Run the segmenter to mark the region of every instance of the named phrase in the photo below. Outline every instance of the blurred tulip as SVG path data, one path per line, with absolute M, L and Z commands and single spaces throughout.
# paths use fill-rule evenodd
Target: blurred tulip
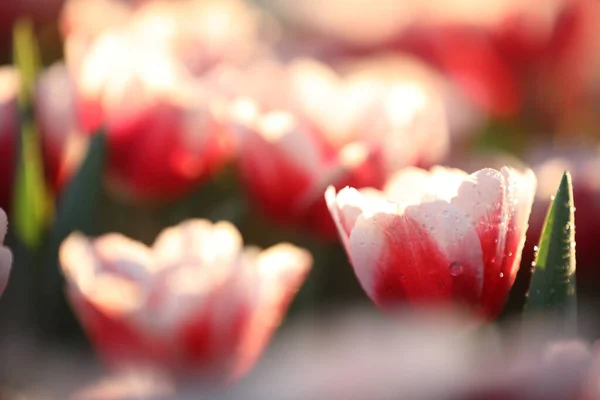
M 289 303 L 301 285 L 312 264 L 312 256 L 306 251 L 289 244 L 280 244 L 263 251 L 253 248 L 242 249 L 242 238 L 234 226 L 226 222 L 213 224 L 205 220 L 191 220 L 161 232 L 152 249 L 118 234 L 110 234 L 92 241 L 79 234 L 73 234 L 60 247 L 60 260 L 67 282 L 68 297 L 75 312 L 97 350 L 110 363 L 115 365 L 142 364 L 165 369 L 183 376 L 198 373 L 209 379 L 223 380 L 238 377 L 253 365 L 281 320 Z
M 308 59 L 294 61 L 287 67 L 268 63 L 247 74 L 245 92 L 249 98 L 239 99 L 233 105 L 232 117 L 239 144 L 239 162 L 242 178 L 250 196 L 266 215 L 279 222 L 297 225 L 327 237 L 335 236 L 335 228 L 327 214 L 326 206 L 321 194 L 329 184 L 340 188 L 347 185 L 381 187 L 389 174 L 404 166 L 419 164 L 429 165 L 444 156 L 448 145 L 448 133 L 444 107 L 435 86 L 412 75 L 401 77 L 383 74 L 378 66 L 365 63 L 362 68 L 356 65 L 345 77 L 323 64 Z
M 240 0 L 183 0 L 179 1 L 155 0 L 144 3 L 132 16 L 130 23 L 133 29 L 156 45 L 160 43 L 194 75 L 200 76 L 221 62 L 234 63 L 243 63 L 256 54 L 262 44 L 261 39 L 269 39 L 261 36 L 260 27 L 265 21 L 261 19 L 262 15 L 247 2 Z
M 20 80 L 18 72 L 12 67 L 5 66 L 0 68 L 0 171 L 2 171 L 2 177 L 0 183 L 0 208 L 6 210 L 10 210 L 10 205 L 12 201 L 12 191 L 15 171 L 15 167 L 17 159 L 16 154 L 18 143 L 17 139 L 19 134 L 19 115 L 17 99 L 20 86 Z
M 66 43 L 66 55 L 72 65 L 79 64 L 97 38 L 110 31 L 123 28 L 131 29 L 133 35 L 143 38 L 152 46 L 160 48 L 167 53 L 169 58 L 174 58 L 192 74 L 196 76 L 202 75 L 219 63 L 243 63 L 256 54 L 266 49 L 263 45 L 271 38 L 268 32 L 261 32 L 267 21 L 261 13 L 242 0 L 86 0 L 70 0 L 63 13 L 62 25 Z
M 536 179 L 532 171 L 521 174 L 509 168 L 480 170 L 470 175 L 462 171 L 435 167 L 430 172 L 414 168 L 408 168 L 399 172 L 389 180 L 383 192 L 368 188 L 358 191 L 353 188 L 346 188 L 337 193 L 333 187 L 328 188 L 325 195 L 330 212 L 337 226 L 339 235 L 360 282 L 369 297 L 379 306 L 387 309 L 405 301 L 418 304 L 457 302 L 464 304 L 483 316 L 493 319 L 500 313 L 517 273 L 535 189 Z
M 74 66 L 79 114 L 85 131 L 91 133 L 100 128 L 104 128 L 108 137 L 109 155 L 108 167 L 109 181 L 118 194 L 136 199 L 153 200 L 172 200 L 190 191 L 197 184 L 205 180 L 221 166 L 230 150 L 222 133 L 221 125 L 214 115 L 211 105 L 218 95 L 207 88 L 210 83 L 191 76 L 183 65 L 158 44 L 128 29 L 107 31 L 94 43 L 80 65 Z
M 483 3 L 471 0 L 445 0 L 441 6 L 440 1 L 384 0 L 374 3 L 364 0 L 353 0 L 346 2 L 343 11 L 335 0 L 321 1 L 318 6 L 309 0 L 272 0 L 266 3 L 286 17 L 305 29 L 316 32 L 319 38 L 337 41 L 338 47 L 332 52 L 370 52 L 388 48 L 408 51 L 430 62 L 457 82 L 475 103 L 493 116 L 514 116 L 524 106 L 533 82 L 541 92 L 549 86 L 569 90 L 569 99 L 575 86 L 581 89 L 581 82 L 576 79 L 565 79 L 564 72 L 579 70 L 586 64 L 583 50 L 593 36 L 589 28 L 598 24 L 589 23 L 586 13 L 590 14 L 592 0 L 554 0 L 546 2 L 544 7 L 537 7 L 527 3 L 511 0 L 495 0 Z M 541 96 L 538 100 L 560 100 L 561 93 L 555 93 L 551 99 Z
M 85 155 L 87 144 L 87 138 L 81 130 L 77 114 L 73 81 L 64 64 L 58 63 L 45 70 L 40 76 L 36 85 L 35 108 L 37 125 L 42 139 L 42 145 L 44 160 L 44 171 L 50 184 L 56 191 L 60 191 L 77 169 Z

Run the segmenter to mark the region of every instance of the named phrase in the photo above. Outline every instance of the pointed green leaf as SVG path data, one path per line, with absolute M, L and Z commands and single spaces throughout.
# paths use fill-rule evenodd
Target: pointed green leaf
M 58 262 L 59 250 L 60 245 L 69 234 L 75 231 L 80 231 L 86 234 L 95 234 L 94 230 L 102 189 L 102 174 L 106 152 L 105 134 L 98 132 L 92 136 L 85 159 L 59 199 L 56 219 L 44 252 L 43 268 L 40 272 L 40 285 L 37 290 L 39 297 L 38 321 L 42 331 L 51 334 L 55 334 L 61 337 L 68 332 L 72 332 L 77 325 L 71 314 L 62 294 L 63 288 L 63 280 Z
M 575 250 L 575 227 L 573 195 L 571 177 L 569 173 L 565 171 L 557 192 L 551 203 L 545 222 L 538 247 L 528 299 L 526 306 L 526 311 L 547 311 L 556 313 L 572 322 L 576 318 L 577 306 L 575 269 L 576 271 Z
M 37 74 L 40 69 L 39 50 L 34 35 L 32 23 L 28 21 L 19 21 L 15 26 L 13 36 L 13 54 L 15 66 L 19 70 L 21 81 L 21 86 L 19 94 L 20 138 L 19 154 L 13 193 L 12 216 L 11 220 L 17 237 L 30 249 L 34 249 L 39 246 L 52 215 L 52 197 L 46 185 L 43 168 L 41 145 L 35 123 L 32 100 L 34 87 Z
M 76 229 L 89 234 L 94 225 L 94 218 L 102 188 L 102 174 L 106 150 L 106 135 L 100 131 L 92 135 L 86 156 L 77 172 L 71 180 L 60 198 L 54 226 L 51 236 L 53 241 L 61 241 Z

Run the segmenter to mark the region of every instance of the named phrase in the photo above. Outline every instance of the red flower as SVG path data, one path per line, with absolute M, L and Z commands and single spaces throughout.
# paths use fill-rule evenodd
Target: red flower
M 357 277 L 369 297 L 380 307 L 389 308 L 405 300 L 415 304 L 452 301 L 465 304 L 488 318 L 495 318 L 500 312 L 517 273 L 531 206 L 535 190 L 535 177 L 530 170 L 522 175 L 507 167 L 501 170 L 485 169 L 469 175 L 461 171 L 436 167 L 430 172 L 414 168 L 407 168 L 393 177 L 382 192 L 371 189 L 346 188 L 338 193 L 331 187 L 325 192 L 328 206 Z
M 410 74 L 403 78 L 385 73 L 381 64 L 366 62 L 346 76 L 339 75 L 330 68 L 315 61 L 297 60 L 287 67 L 267 65 L 245 75 L 247 88 L 240 89 L 252 98 L 238 100 L 233 106 L 233 118 L 238 139 L 241 176 L 250 196 L 266 215 L 279 222 L 295 224 L 328 237 L 335 235 L 335 228 L 327 215 L 326 206 L 321 194 L 329 184 L 340 188 L 346 185 L 381 187 L 390 173 L 406 165 L 429 164 L 443 156 L 447 150 L 448 134 L 444 108 L 436 88 Z
M 220 380 L 239 376 L 254 364 L 285 313 L 286 308 L 301 285 L 312 263 L 309 252 L 289 244 L 280 244 L 263 251 L 249 248 L 242 251 L 242 239 L 235 227 L 226 222 L 213 224 L 205 220 L 193 220 L 165 230 L 150 248 L 118 234 L 110 234 L 92 241 L 79 234 L 73 234 L 61 246 L 60 259 L 66 279 L 69 299 L 84 328 L 99 352 L 109 363 L 118 366 L 134 363 L 163 368 L 182 375 L 197 374 Z
M 216 119 L 211 108 L 215 95 L 206 88 L 207 83 L 190 75 L 184 66 L 159 43 L 151 41 L 131 28 L 106 32 L 95 42 L 83 58 L 81 65 L 75 65 L 79 112 L 84 129 L 90 133 L 103 126 L 108 136 L 109 154 L 109 180 L 118 191 L 136 199 L 167 200 L 176 198 L 188 192 L 198 183 L 208 178 L 224 161 L 229 149 L 223 138 L 220 124 Z

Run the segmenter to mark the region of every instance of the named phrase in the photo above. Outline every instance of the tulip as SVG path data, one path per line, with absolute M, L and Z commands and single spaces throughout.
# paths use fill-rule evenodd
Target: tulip
M 242 249 L 242 238 L 234 226 L 226 222 L 213 224 L 206 220 L 189 220 L 162 232 L 151 248 L 118 234 L 111 234 L 92 240 L 76 233 L 67 238 L 60 248 L 60 261 L 65 278 L 68 298 L 85 331 L 100 354 L 110 365 L 124 366 L 132 363 L 166 370 L 183 377 L 196 374 L 219 381 L 237 378 L 253 365 L 281 320 L 289 303 L 302 283 L 312 263 L 311 253 L 290 244 L 279 244 L 263 251 L 255 248 Z
M 333 186 L 326 189 L 325 198 L 341 239 L 361 286 L 378 307 L 388 309 L 406 301 L 416 305 L 453 302 L 466 306 L 483 317 L 493 319 L 500 313 L 518 270 L 536 183 L 535 175 L 529 170 L 523 173 L 505 167 L 500 170 L 484 169 L 470 175 L 460 170 L 435 167 L 430 171 L 413 168 L 404 169 L 391 178 L 382 192 L 370 188 L 359 190 L 346 188 L 337 193 Z
M 374 4 L 366 0 L 348 0 L 342 10 L 336 0 L 326 0 L 318 3 L 308 0 L 291 1 L 273 0 L 272 8 L 314 35 L 313 42 L 334 42 L 320 52 L 337 54 L 350 52 L 361 54 L 388 49 L 407 51 L 422 58 L 446 74 L 457 83 L 475 104 L 487 113 L 500 117 L 515 116 L 531 99 L 546 105 L 555 102 L 565 104 L 573 101 L 585 87 L 582 75 L 591 75 L 591 48 L 598 19 L 597 2 L 586 0 L 557 0 L 543 8 L 509 0 L 494 0 L 483 3 L 466 0 L 446 0 L 441 8 L 439 1 L 405 1 L 381 0 Z M 530 98 L 532 82 L 534 98 Z M 551 96 L 544 96 L 550 90 Z
M 212 100 L 216 95 L 206 88 L 208 84 L 190 75 L 186 68 L 160 44 L 151 41 L 128 28 L 105 32 L 92 46 L 83 58 L 81 64 L 72 66 L 75 76 L 79 114 L 84 130 L 91 133 L 103 126 L 107 134 L 109 155 L 108 164 L 109 183 L 120 195 L 139 200 L 173 200 L 192 190 L 194 186 L 210 177 L 223 163 L 229 150 L 212 109 Z
M 404 78 L 379 73 L 382 68 L 381 64 L 357 66 L 347 77 L 337 73 L 331 68 L 312 60 L 296 60 L 287 67 L 267 64 L 245 75 L 247 97 L 237 100 L 232 107 L 232 119 L 239 146 L 238 159 L 242 180 L 250 197 L 266 216 L 283 224 L 291 224 L 326 238 L 335 236 L 335 227 L 327 215 L 327 209 L 321 194 L 328 185 L 362 187 L 366 186 L 381 187 L 389 174 L 406 165 L 429 164 L 443 157 L 447 149 L 448 135 L 444 108 L 435 87 L 418 75 L 411 75 Z

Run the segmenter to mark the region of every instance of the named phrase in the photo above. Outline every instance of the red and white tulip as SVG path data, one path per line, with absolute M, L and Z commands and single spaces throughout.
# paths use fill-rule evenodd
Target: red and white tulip
M 335 228 L 328 217 L 322 194 L 327 186 L 382 187 L 389 174 L 406 165 L 429 164 L 444 156 L 448 145 L 448 134 L 444 108 L 434 87 L 412 77 L 403 79 L 376 73 L 382 68 L 379 64 L 357 67 L 346 76 L 339 74 L 331 68 L 314 60 L 296 60 L 288 66 L 263 65 L 248 75 L 253 78 L 246 79 L 245 98 L 234 102 L 232 117 L 238 140 L 241 176 L 250 196 L 266 215 L 279 222 L 297 225 L 327 237 L 335 235 Z
M 242 238 L 234 226 L 227 222 L 212 223 L 206 220 L 189 220 L 162 232 L 151 248 L 118 234 L 111 234 L 92 240 L 80 234 L 72 234 L 60 247 L 60 259 L 71 304 L 83 327 L 98 351 L 110 364 L 117 366 L 135 364 L 161 368 L 183 376 L 194 374 L 219 381 L 235 378 L 249 369 L 259 356 L 283 317 L 287 308 L 311 267 L 312 257 L 307 251 L 289 244 L 279 244 L 263 251 L 255 248 L 242 249 Z
M 346 188 L 337 193 L 334 187 L 328 188 L 325 195 L 329 209 L 359 281 L 369 297 L 381 308 L 390 308 L 404 302 L 416 304 L 443 303 L 462 303 L 486 318 L 495 318 L 501 311 L 518 270 L 537 180 L 531 170 L 521 173 L 506 167 L 500 170 L 484 169 L 470 175 L 460 170 L 435 167 L 430 171 L 413 168 L 404 169 L 391 178 L 383 190 Z
M 92 132 L 103 126 L 108 139 L 109 158 L 108 163 L 109 180 L 119 193 L 131 198 L 149 200 L 172 200 L 192 190 L 195 185 L 205 180 L 221 166 L 229 152 L 229 147 L 222 134 L 222 130 L 211 109 L 214 93 L 207 88 L 206 82 L 192 76 L 181 62 L 170 54 L 161 44 L 152 41 L 130 28 L 105 32 L 93 45 L 82 59 L 81 64 L 73 66 L 76 82 L 79 114 L 85 131 Z

